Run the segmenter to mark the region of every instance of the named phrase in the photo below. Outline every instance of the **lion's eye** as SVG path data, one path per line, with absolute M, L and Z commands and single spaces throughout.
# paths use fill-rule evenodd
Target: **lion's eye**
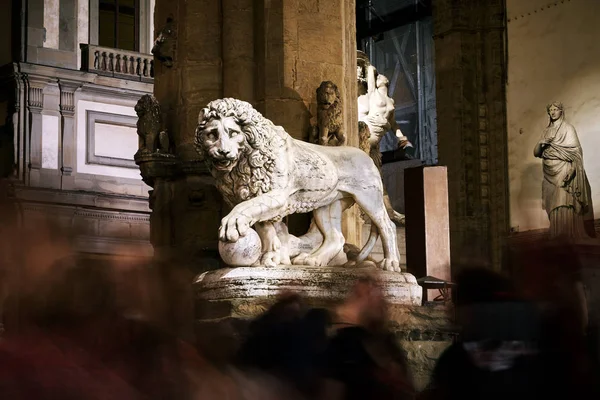
M 206 135 L 207 139 L 213 141 L 217 139 L 217 135 L 215 131 L 208 131 Z

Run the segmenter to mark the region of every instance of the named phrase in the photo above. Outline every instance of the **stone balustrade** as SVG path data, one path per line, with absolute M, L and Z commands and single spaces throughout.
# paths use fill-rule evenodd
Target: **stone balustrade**
M 144 82 L 153 82 L 154 78 L 154 57 L 150 54 L 144 54 L 136 52 L 109 48 L 86 44 L 82 46 L 82 69 L 86 71 L 122 79 L 136 80 Z

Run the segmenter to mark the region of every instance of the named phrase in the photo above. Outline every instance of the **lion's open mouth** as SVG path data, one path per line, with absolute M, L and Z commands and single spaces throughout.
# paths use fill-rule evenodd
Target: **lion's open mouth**
M 218 160 L 216 159 L 212 161 L 216 169 L 220 169 L 224 170 L 229 169 L 233 165 L 235 160 L 233 159 L 220 159 Z

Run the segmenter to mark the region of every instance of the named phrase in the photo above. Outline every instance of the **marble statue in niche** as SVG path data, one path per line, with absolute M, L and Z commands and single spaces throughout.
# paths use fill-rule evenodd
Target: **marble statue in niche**
M 382 155 L 380 149 L 380 143 L 385 134 L 389 131 L 395 132 L 399 148 L 405 149 L 412 146 L 407 137 L 403 135 L 395 119 L 395 109 L 394 100 L 388 96 L 389 80 L 383 75 L 378 73 L 364 52 L 358 50 L 357 57 L 357 80 L 359 97 L 358 98 L 359 130 L 359 147 L 370 155 L 381 175 L 382 161 Z M 384 188 L 384 200 L 387 212 L 394 223 L 398 225 L 404 225 L 405 217 L 393 209 L 388 195 Z
M 372 221 L 370 237 L 353 262 L 363 262 L 372 250 L 378 237 L 382 238 L 384 257 L 377 265 L 383 270 L 400 272 L 395 227 L 385 211 L 382 181 L 379 172 L 368 155 L 359 149 L 348 146 L 322 146 L 293 139 L 284 129 L 265 118 L 248 103 L 237 99 L 227 98 L 213 101 L 201 110 L 195 136 L 195 144 L 216 181 L 216 186 L 233 210 L 223 218 L 219 231 L 220 253 L 224 260 L 234 266 L 262 265 L 271 267 L 283 264 L 322 266 L 337 265 L 345 258 L 344 249 L 345 240 L 342 233 L 342 212 L 356 202 Z M 290 214 L 313 212 L 313 222 L 308 233 L 300 238 L 290 235 L 282 219 Z
M 575 128 L 565 120 L 563 104 L 558 102 L 554 102 L 545 107 L 549 117 L 549 125 L 544 129 L 541 140 L 534 147 L 534 156 L 543 159 L 542 203 L 543 209 L 547 212 L 550 222 L 550 237 L 565 236 L 576 238 L 583 238 L 596 235 L 593 232 L 593 210 L 590 186 L 583 166 L 583 152 Z M 586 229 L 585 218 L 591 216 L 591 228 Z
M 141 97 L 134 108 L 138 116 L 137 127 L 137 131 L 139 138 L 139 147 L 138 154 L 143 154 L 162 153 L 169 154 L 171 151 L 171 145 L 168 133 L 162 129 L 162 121 L 160 105 L 154 96 L 148 94 Z
M 317 125 L 313 127 L 312 136 L 312 142 L 322 145 L 332 145 L 343 146 L 346 142 L 346 136 L 343 127 L 342 102 L 339 90 L 336 84 L 330 81 L 323 81 L 316 90 L 317 100 Z

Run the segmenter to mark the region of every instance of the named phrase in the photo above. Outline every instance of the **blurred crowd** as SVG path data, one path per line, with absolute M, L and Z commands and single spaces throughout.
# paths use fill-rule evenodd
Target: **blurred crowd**
M 0 312 L 3 329 L 0 338 L 0 398 L 7 399 L 65 400 L 210 399 L 254 400 L 353 399 L 563 399 L 598 398 L 596 368 L 587 346 L 584 313 L 578 314 L 576 302 L 565 306 L 533 298 L 506 277 L 484 269 L 463 270 L 456 278 L 454 309 L 460 336 L 438 359 L 427 389 L 417 392 L 402 347 L 388 327 L 387 306 L 377 279 L 369 275 L 358 280 L 343 301 L 330 309 L 310 307 L 308 300 L 296 293 L 282 293 L 272 307 L 250 322 L 235 354 L 227 363 L 214 363 L 201 353 L 190 338 L 180 334 L 182 314 L 176 301 L 183 282 L 191 282 L 188 276 L 179 276 L 176 268 L 151 267 L 134 259 L 109 262 L 80 262 L 72 250 L 70 237 L 45 220 L 33 227 L 16 229 L 10 208 L 2 207 L 0 254 Z

